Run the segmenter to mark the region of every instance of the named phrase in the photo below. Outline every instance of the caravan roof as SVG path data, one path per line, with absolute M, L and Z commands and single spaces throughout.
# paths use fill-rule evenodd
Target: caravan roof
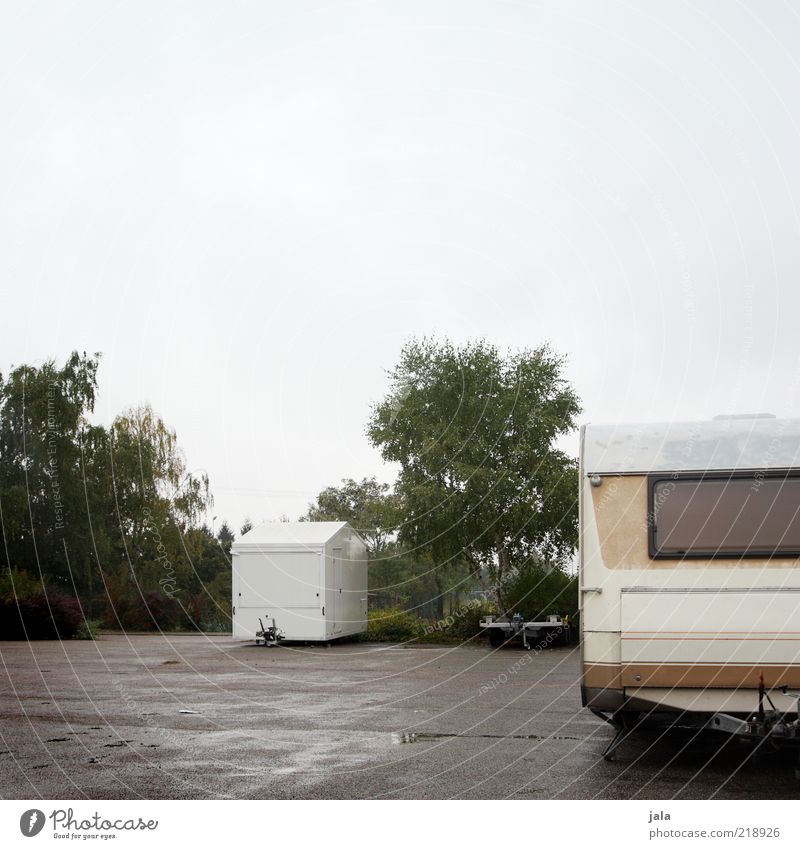
M 783 419 L 759 417 L 730 417 L 698 422 L 677 422 L 646 424 L 586 425 L 583 442 L 583 468 L 586 474 L 645 474 L 650 472 L 764 469 L 786 469 L 800 466 L 800 419 Z

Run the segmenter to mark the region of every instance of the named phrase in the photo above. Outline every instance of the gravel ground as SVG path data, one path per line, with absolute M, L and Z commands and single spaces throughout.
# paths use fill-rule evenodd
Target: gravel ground
M 793 757 L 750 755 L 749 750 L 733 743 L 718 750 L 718 739 L 638 737 L 623 746 L 615 763 L 605 763 L 601 756 L 613 730 L 580 706 L 578 650 L 558 648 L 528 653 L 511 647 L 492 651 L 486 646 L 396 646 L 358 643 L 321 647 L 259 648 L 216 635 L 113 635 L 91 642 L 2 643 L 0 647 L 0 791 L 3 798 L 561 798 L 797 798 Z

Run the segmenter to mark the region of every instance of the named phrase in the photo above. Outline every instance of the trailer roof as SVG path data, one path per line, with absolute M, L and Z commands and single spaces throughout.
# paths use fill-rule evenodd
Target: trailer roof
M 347 522 L 340 521 L 310 522 L 265 522 L 253 528 L 233 544 L 280 545 L 301 545 L 314 546 L 323 545 L 345 527 L 349 527 Z
M 693 471 L 794 468 L 800 466 L 800 419 L 781 419 L 770 417 L 731 417 L 697 422 L 674 422 L 645 424 L 585 425 L 583 441 L 583 469 L 586 474 L 624 474 L 669 471 Z

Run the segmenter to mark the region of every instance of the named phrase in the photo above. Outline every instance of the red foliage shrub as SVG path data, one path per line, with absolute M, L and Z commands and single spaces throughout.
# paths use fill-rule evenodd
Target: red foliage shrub
M 174 630 L 180 621 L 182 614 L 181 607 L 176 600 L 157 591 L 147 591 L 136 595 L 122 595 L 110 600 L 104 618 L 104 623 L 107 627 L 129 631 L 139 631 Z
M 79 602 L 75 598 L 53 590 L 49 590 L 15 597 L 7 596 L 0 600 L 0 639 L 9 640 L 29 640 L 64 639 L 71 638 L 75 635 L 83 621 L 83 615 Z

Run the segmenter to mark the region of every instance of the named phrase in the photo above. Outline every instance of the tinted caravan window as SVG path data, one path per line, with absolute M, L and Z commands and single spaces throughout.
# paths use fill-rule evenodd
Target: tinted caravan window
M 800 476 L 777 476 L 737 475 L 730 476 L 677 476 L 668 478 L 653 476 L 650 480 L 650 555 L 655 558 L 758 556 L 800 556 Z

